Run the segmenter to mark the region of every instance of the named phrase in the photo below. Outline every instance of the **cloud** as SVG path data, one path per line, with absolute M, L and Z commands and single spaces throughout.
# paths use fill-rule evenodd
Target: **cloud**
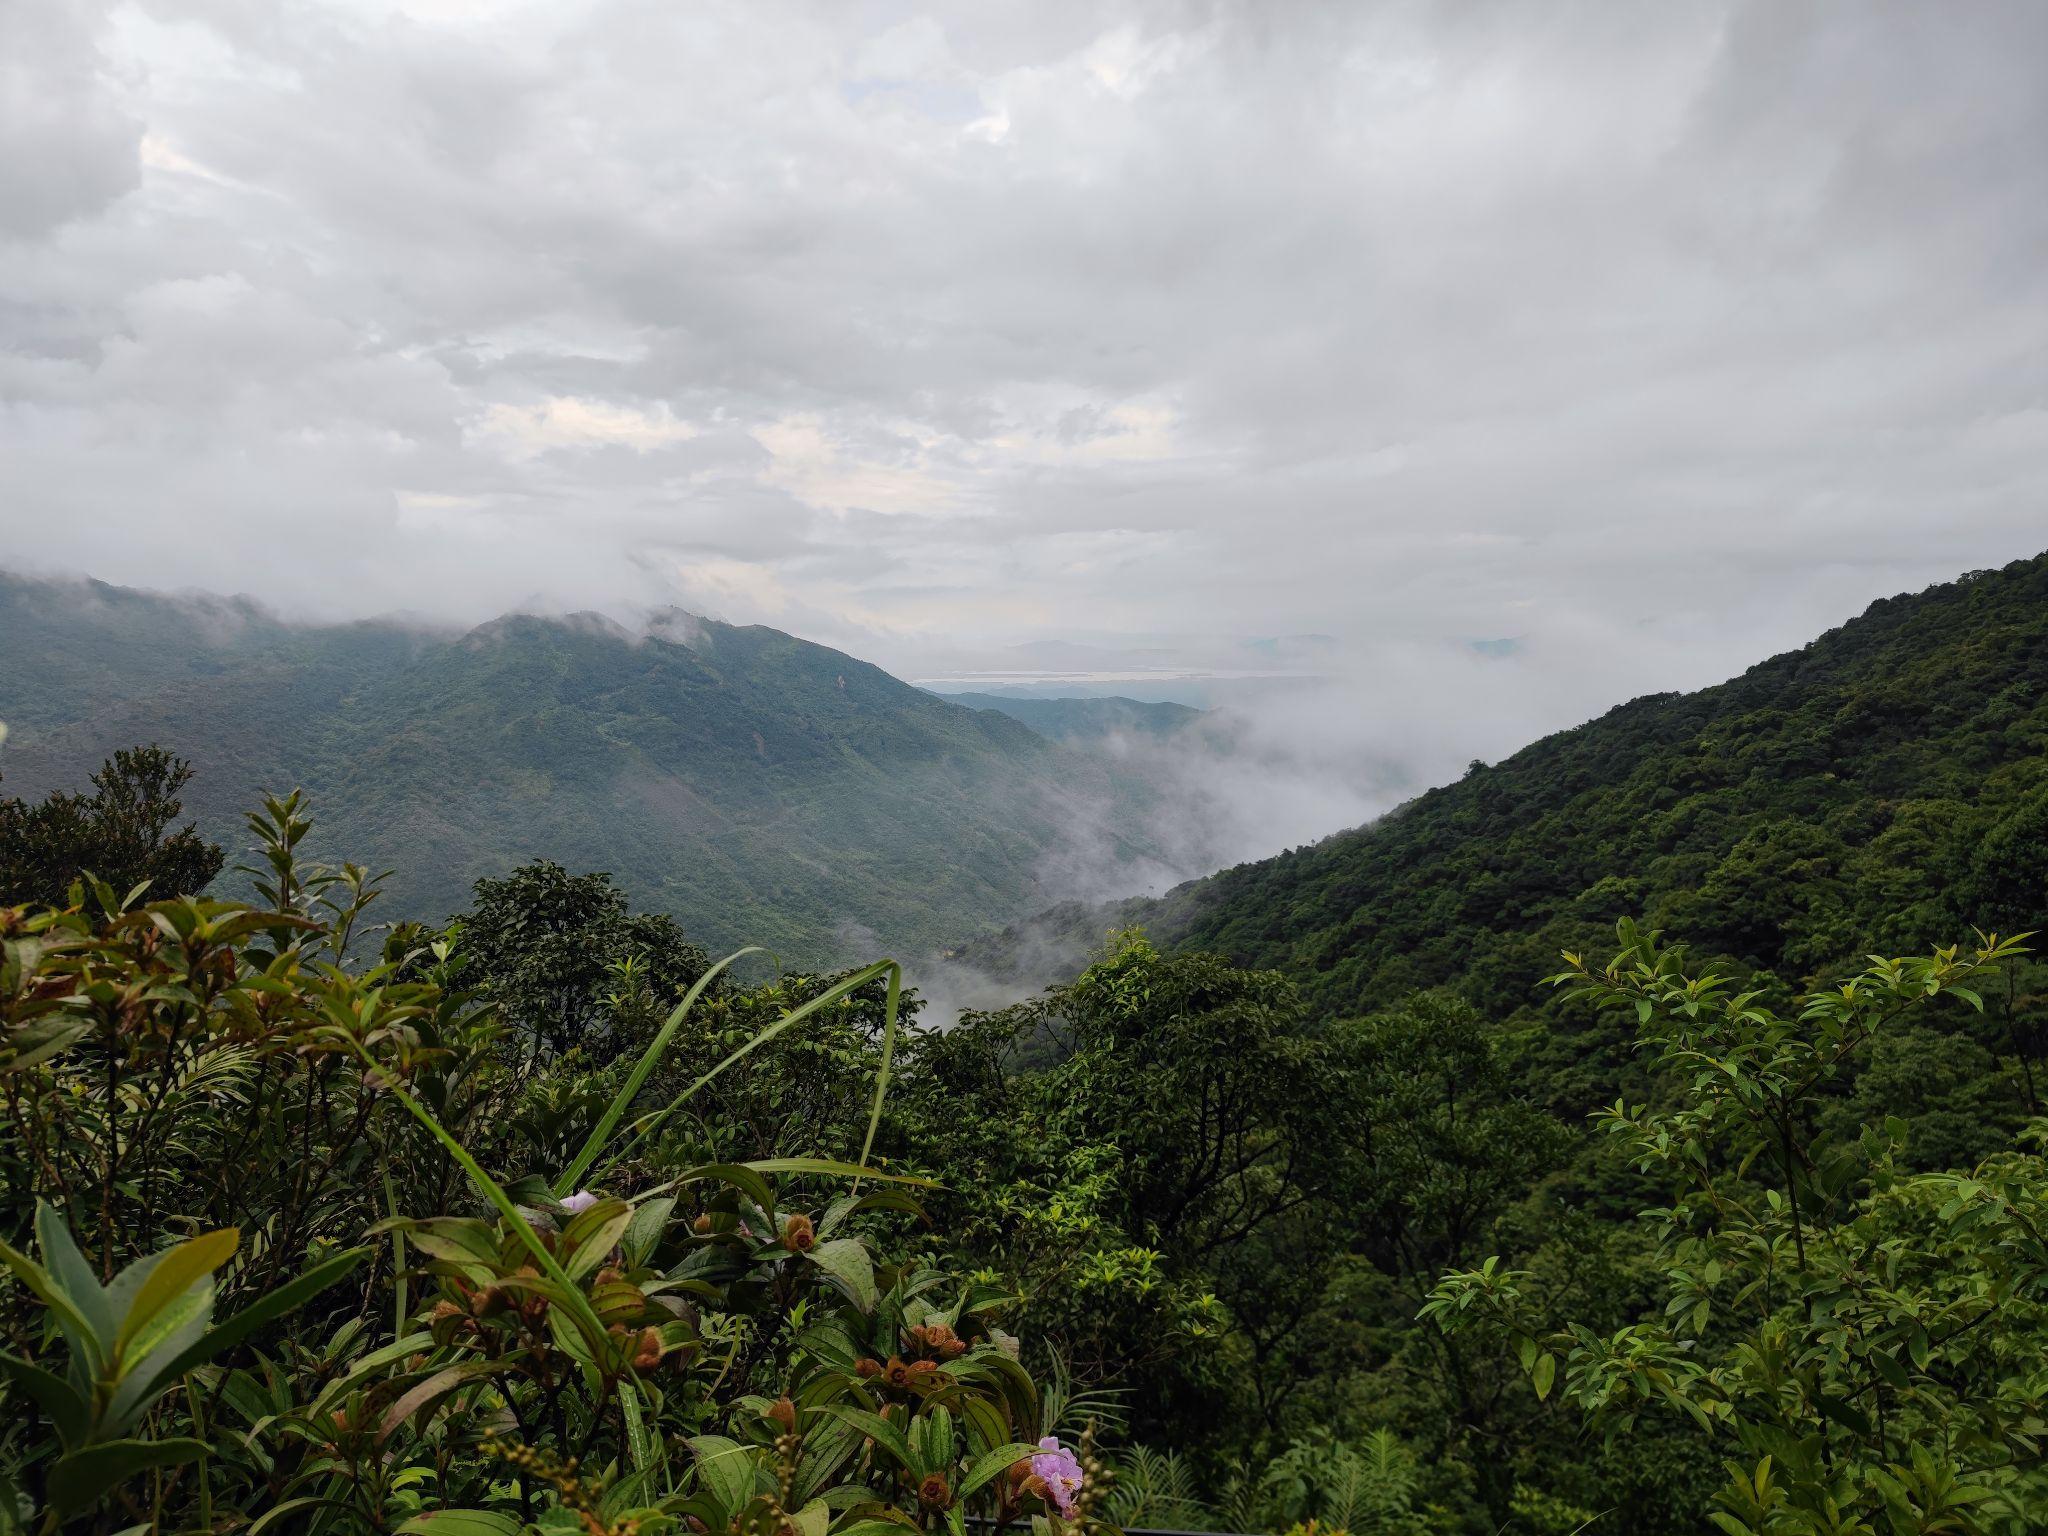
M 0 524 L 10 561 L 145 584 L 255 590 L 286 609 L 331 615 L 400 608 L 477 620 L 514 605 L 613 609 L 703 598 L 917 672 L 1032 638 L 1326 634 L 1409 665 L 1505 634 L 1684 634 L 1628 657 L 1630 686 L 1721 676 L 1892 591 L 2034 551 L 2048 525 L 2044 388 L 2048 9 L 2024 0 L 1956 7 L 1717 0 L 1694 6 L 1022 0 L 941 6 L 492 0 L 18 1 L 1 13 L 0 218 Z

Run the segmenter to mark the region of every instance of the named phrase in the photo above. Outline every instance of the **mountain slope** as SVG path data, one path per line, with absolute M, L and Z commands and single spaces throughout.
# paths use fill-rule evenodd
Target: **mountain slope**
M 322 855 L 392 868 L 391 911 L 436 918 L 465 904 L 470 881 L 535 856 L 613 872 L 641 905 L 673 912 L 707 943 L 767 942 L 809 961 L 880 947 L 913 950 L 1044 900 L 1039 876 L 1075 824 L 1115 824 L 1098 812 L 1136 794 L 1104 762 L 1066 752 L 1006 717 L 951 705 L 844 654 L 764 628 L 738 628 L 669 612 L 635 635 L 603 619 L 508 617 L 455 637 L 384 625 L 294 628 L 248 605 L 174 600 L 99 585 L 0 583 L 0 658 L 36 658 L 0 677 L 0 716 L 17 727 L 0 760 L 7 793 L 34 795 L 77 784 L 115 746 L 156 740 L 190 757 L 199 771 L 187 804 L 211 835 L 240 847 L 238 815 L 261 790 L 303 785 L 313 797 Z
M 1121 696 L 1037 698 L 970 692 L 959 693 L 941 692 L 937 695 L 963 707 L 998 712 L 1014 718 L 1046 738 L 1070 744 L 1094 742 L 1115 735 L 1146 737 L 1166 737 L 1202 717 L 1203 711 L 1178 703 L 1142 701 Z
M 1797 979 L 1874 949 L 1893 954 L 1958 935 L 2000 901 L 2035 899 L 1998 890 L 1978 851 L 2000 822 L 2048 810 L 2048 555 L 1875 604 L 1856 620 L 1713 689 L 1640 698 L 1425 794 L 1372 825 L 1189 884 L 1158 900 L 1058 910 L 1004 943 L 970 946 L 967 958 L 987 968 L 1058 933 L 1095 943 L 1111 923 L 1143 923 L 1161 938 L 1289 972 L 1324 1009 L 1351 1013 L 1386 1004 L 1418 988 L 1452 986 L 1497 1016 L 1527 1011 L 1561 948 L 1600 950 L 1618 916 L 1641 916 L 1697 945 Z

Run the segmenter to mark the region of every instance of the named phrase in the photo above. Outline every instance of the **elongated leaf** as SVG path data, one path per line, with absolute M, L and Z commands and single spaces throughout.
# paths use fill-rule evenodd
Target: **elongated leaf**
M 885 974 L 892 976 L 885 1036 L 885 1063 L 894 1039 L 900 968 L 894 961 L 880 961 L 846 978 L 759 1031 L 677 1095 L 663 1110 L 640 1121 L 634 1136 L 621 1155 L 626 1155 L 684 1103 L 733 1065 L 809 1015 L 845 997 L 867 983 Z M 869 1146 L 879 1119 L 880 1102 L 878 1098 L 869 1129 Z M 868 1148 L 864 1147 L 862 1161 L 866 1160 Z
M 902 975 L 900 966 L 890 962 L 888 968 L 888 983 L 886 995 L 882 1050 L 871 1112 L 859 1159 L 863 1166 L 869 1161 L 890 1080 L 893 1052 L 897 1037 Z
M 239 1248 L 239 1229 L 230 1227 L 189 1239 L 160 1254 L 120 1322 L 114 1350 L 117 1359 L 124 1359 L 139 1341 L 150 1335 L 157 1319 L 220 1268 Z
M 62 1216 L 49 1204 L 38 1199 L 34 1224 L 45 1271 L 57 1289 L 63 1292 L 77 1314 L 85 1318 L 102 1364 L 111 1358 L 118 1321 L 90 1263 L 85 1259 Z
M 346 1510 L 354 1507 L 345 1499 L 315 1495 L 308 1495 L 286 1500 L 273 1506 L 248 1527 L 248 1536 L 262 1536 L 263 1532 L 274 1528 L 278 1523 L 300 1511 L 316 1508 L 332 1508 Z M 300 1528 L 295 1520 L 291 1528 Z
M 203 1234 L 179 1243 L 158 1256 L 120 1321 L 115 1352 L 120 1353 L 165 1309 L 229 1260 L 239 1246 L 240 1229 L 231 1227 Z
M 772 1218 L 775 1205 L 775 1195 L 772 1187 L 759 1171 L 743 1165 L 733 1164 L 710 1164 L 694 1169 L 692 1182 L 710 1179 L 730 1184 L 744 1194 Z
M 675 1197 L 662 1197 L 646 1201 L 635 1208 L 620 1245 L 629 1261 L 636 1266 L 650 1262 L 655 1247 L 671 1218 L 676 1201 Z
M 564 1246 L 569 1255 L 564 1266 L 570 1278 L 578 1279 L 597 1268 L 617 1245 L 629 1226 L 634 1215 L 632 1207 L 622 1200 L 608 1199 L 578 1214 L 563 1232 Z
M 55 1315 L 73 1349 L 81 1352 L 88 1376 L 97 1377 L 103 1373 L 105 1364 L 104 1353 L 92 1320 L 47 1270 L 8 1245 L 0 1242 L 0 1258 L 22 1281 Z M 95 1284 L 94 1296 L 100 1295 Z
M 23 1071 L 59 1053 L 91 1031 L 91 1022 L 60 1017 L 39 1022 L 16 1032 L 10 1039 L 11 1053 L 0 1061 L 0 1074 Z
M 62 1517 L 91 1508 L 123 1482 L 145 1470 L 187 1462 L 205 1455 L 208 1447 L 197 1439 L 171 1439 L 155 1441 L 120 1439 L 93 1444 L 62 1456 L 52 1467 L 47 1484 L 51 1506 Z
M 379 1420 L 377 1442 L 381 1445 L 399 1425 L 434 1402 L 468 1384 L 500 1373 L 509 1368 L 504 1362 L 487 1360 L 467 1360 L 445 1368 L 412 1387 L 387 1408 Z
M 487 1223 L 473 1218 L 438 1218 L 425 1222 L 410 1224 L 403 1228 L 414 1244 L 432 1258 L 459 1264 L 474 1264 L 495 1268 L 499 1257 L 499 1241 Z
M 907 1439 L 899 1428 L 870 1411 L 838 1405 L 822 1405 L 820 1411 L 850 1425 L 890 1454 L 904 1468 L 914 1468 L 914 1458 Z
M 728 1523 L 750 1498 L 755 1486 L 754 1464 L 746 1448 L 726 1437 L 713 1435 L 692 1436 L 688 1442 L 696 1459 L 700 1483 L 717 1501 Z
M 630 1460 L 636 1472 L 645 1473 L 652 1467 L 656 1454 L 655 1442 L 647 1430 L 636 1389 L 631 1381 L 621 1380 L 617 1389 Z
M 276 1318 L 286 1315 L 343 1278 L 370 1254 L 371 1248 L 364 1246 L 343 1252 L 313 1267 L 283 1286 L 271 1291 L 231 1318 L 210 1329 L 190 1345 L 147 1367 L 151 1394 L 165 1390 L 183 1374 L 231 1348 Z
M 957 1491 L 957 1496 L 963 1500 L 1001 1473 L 1038 1453 L 1039 1448 L 1035 1445 L 1019 1442 L 998 1447 L 983 1454 L 970 1465 Z
M 601 1337 L 605 1329 L 580 1289 L 576 1287 L 502 1187 L 490 1177 L 463 1145 L 414 1096 L 396 1083 L 388 1083 L 387 1090 L 406 1110 L 422 1123 L 470 1178 L 472 1183 L 501 1214 L 539 1269 L 570 1292 L 570 1302 L 580 1324 L 594 1337 Z M 380 1072 L 375 1059 L 353 1035 L 343 1031 L 339 1035 L 372 1072 Z
M 443 1509 L 422 1514 L 411 1518 L 396 1529 L 401 1536 L 417 1536 L 420 1532 L 431 1536 L 519 1536 L 525 1528 L 522 1522 L 510 1516 L 494 1512 L 457 1509 Z
M 91 1427 L 91 1405 L 63 1379 L 32 1363 L 11 1354 L 0 1352 L 0 1372 L 30 1396 L 50 1419 L 67 1448 L 82 1441 Z
M 694 983 L 654 1037 L 626 1081 L 610 1103 L 575 1158 L 554 1183 L 553 1190 L 559 1200 L 575 1190 L 579 1180 L 602 1151 L 606 1143 L 701 994 L 721 972 L 746 954 L 760 952 L 758 947 L 745 947 L 723 958 Z
M 804 1256 L 823 1269 L 863 1312 L 871 1312 L 876 1304 L 877 1293 L 873 1267 L 865 1248 L 858 1239 L 842 1238 L 820 1244 L 805 1252 Z
M 835 1536 L 900 1536 L 907 1531 L 914 1531 L 918 1528 L 907 1517 L 897 1520 L 878 1518 L 868 1518 L 857 1521 L 841 1529 Z

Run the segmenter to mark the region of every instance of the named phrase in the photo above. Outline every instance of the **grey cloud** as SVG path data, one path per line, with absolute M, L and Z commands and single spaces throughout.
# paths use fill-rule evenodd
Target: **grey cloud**
M 1112 3 L 673 5 L 657 0 L 150 0 L 118 8 L 22 0 L 0 11 L 0 524 L 12 560 L 135 582 L 260 591 L 288 611 L 426 610 L 476 620 L 516 602 L 621 610 L 668 600 L 801 630 L 908 671 L 1048 635 L 1337 633 L 1354 652 L 1427 669 L 1473 637 L 1682 634 L 1561 688 L 1538 725 L 1608 702 L 1594 690 L 1710 680 L 1844 617 L 1874 596 L 2048 545 L 2048 183 L 2048 10 L 2027 1 L 1924 5 Z

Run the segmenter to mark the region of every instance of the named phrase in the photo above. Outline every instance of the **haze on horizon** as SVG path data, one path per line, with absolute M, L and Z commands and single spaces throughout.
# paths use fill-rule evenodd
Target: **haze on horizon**
M 1329 634 L 1374 719 L 1491 714 L 1481 740 L 1508 744 L 1638 691 L 1710 682 L 1851 616 L 1872 598 L 2034 552 L 2048 539 L 2047 9 L 2030 3 L 1622 6 L 1079 3 L 670 5 L 649 0 L 13 0 L 0 25 L 0 525 L 9 567 L 256 595 L 283 612 L 332 617 L 402 610 L 470 622 L 518 605 L 622 611 L 662 603 L 792 630 L 916 676 L 1001 665 L 1019 644 L 1057 639 L 1229 668 L 1257 637 Z

